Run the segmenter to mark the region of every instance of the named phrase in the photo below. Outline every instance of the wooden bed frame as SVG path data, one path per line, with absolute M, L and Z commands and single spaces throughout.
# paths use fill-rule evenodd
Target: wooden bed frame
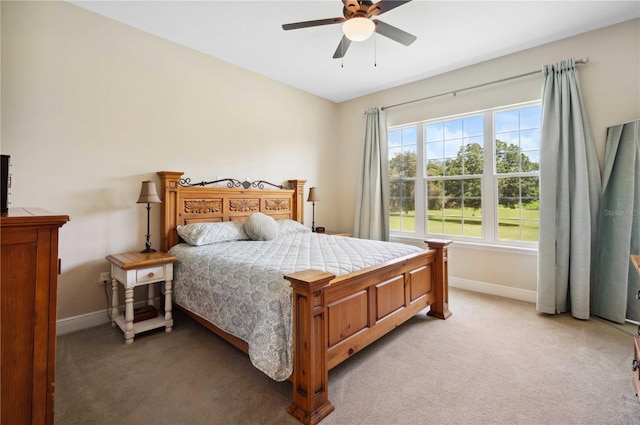
M 428 315 L 444 320 L 452 314 L 448 308 L 448 273 L 447 250 L 451 240 L 426 240 L 429 250 L 339 277 L 332 274 L 315 270 L 302 271 L 285 276 L 293 288 L 293 317 L 294 371 L 290 379 L 293 383 L 293 400 L 287 411 L 305 424 L 316 424 L 335 409 L 328 398 L 328 371 L 429 306 Z M 162 250 L 166 251 L 179 241 L 175 226 L 196 222 L 243 221 L 253 212 L 261 212 L 278 219 L 292 219 L 303 224 L 304 188 L 305 180 L 289 180 L 290 189 L 251 189 L 249 185 L 233 187 L 184 186 L 190 181 L 181 179 L 182 172 L 160 171 L 162 202 Z M 198 316 L 186 311 L 193 318 L 244 352 L 248 352 L 247 343 L 225 332 Z

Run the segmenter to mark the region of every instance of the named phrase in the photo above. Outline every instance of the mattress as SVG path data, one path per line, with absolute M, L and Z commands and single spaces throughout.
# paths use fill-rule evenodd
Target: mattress
M 252 364 L 274 380 L 283 381 L 291 375 L 293 367 L 292 320 L 292 292 L 289 282 L 284 279 L 284 275 L 303 270 L 313 269 L 325 271 L 339 276 L 380 264 L 387 261 L 421 252 L 421 248 L 397 243 L 376 241 L 314 233 L 295 233 L 281 236 L 269 241 L 236 241 L 217 243 L 201 246 L 193 246 L 183 243 L 173 246 L 169 252 L 178 258 L 174 268 L 173 299 L 180 306 L 202 317 L 226 332 L 247 342 Z

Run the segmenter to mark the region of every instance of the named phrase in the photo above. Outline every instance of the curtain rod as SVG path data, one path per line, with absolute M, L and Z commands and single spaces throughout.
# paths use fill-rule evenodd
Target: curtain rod
M 476 85 L 456 90 L 438 94 L 426 97 L 386 106 L 380 108 L 384 110 L 409 104 L 427 100 L 443 96 L 450 95 L 456 96 L 455 95 L 461 92 L 479 88 L 486 86 L 524 77 L 536 74 L 541 73 L 541 70 L 537 70 L 522 74 L 497 80 Z M 586 64 L 589 62 L 589 58 L 585 57 L 575 61 L 576 64 Z

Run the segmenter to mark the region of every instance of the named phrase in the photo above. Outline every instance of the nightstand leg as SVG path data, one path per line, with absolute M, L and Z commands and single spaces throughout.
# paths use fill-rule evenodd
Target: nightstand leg
M 173 324 L 172 315 L 172 281 L 168 279 L 165 283 L 165 332 L 171 332 Z
M 112 280 L 112 308 L 111 315 L 112 327 L 116 327 L 117 325 L 115 321 L 116 318 L 119 314 L 119 299 L 118 286 L 118 282 L 114 277 Z
M 134 314 L 133 308 L 134 298 L 134 288 L 128 288 L 125 292 L 125 343 L 130 344 L 134 342 L 134 337 L 135 335 L 133 322 Z

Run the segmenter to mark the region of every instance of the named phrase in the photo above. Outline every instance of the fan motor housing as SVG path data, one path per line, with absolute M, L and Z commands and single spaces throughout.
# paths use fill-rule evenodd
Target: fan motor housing
M 373 2 L 368 0 L 357 1 L 351 0 L 343 0 L 344 7 L 343 10 L 343 15 L 346 19 L 350 19 L 356 17 L 360 17 L 369 18 L 369 10 L 373 4 Z

